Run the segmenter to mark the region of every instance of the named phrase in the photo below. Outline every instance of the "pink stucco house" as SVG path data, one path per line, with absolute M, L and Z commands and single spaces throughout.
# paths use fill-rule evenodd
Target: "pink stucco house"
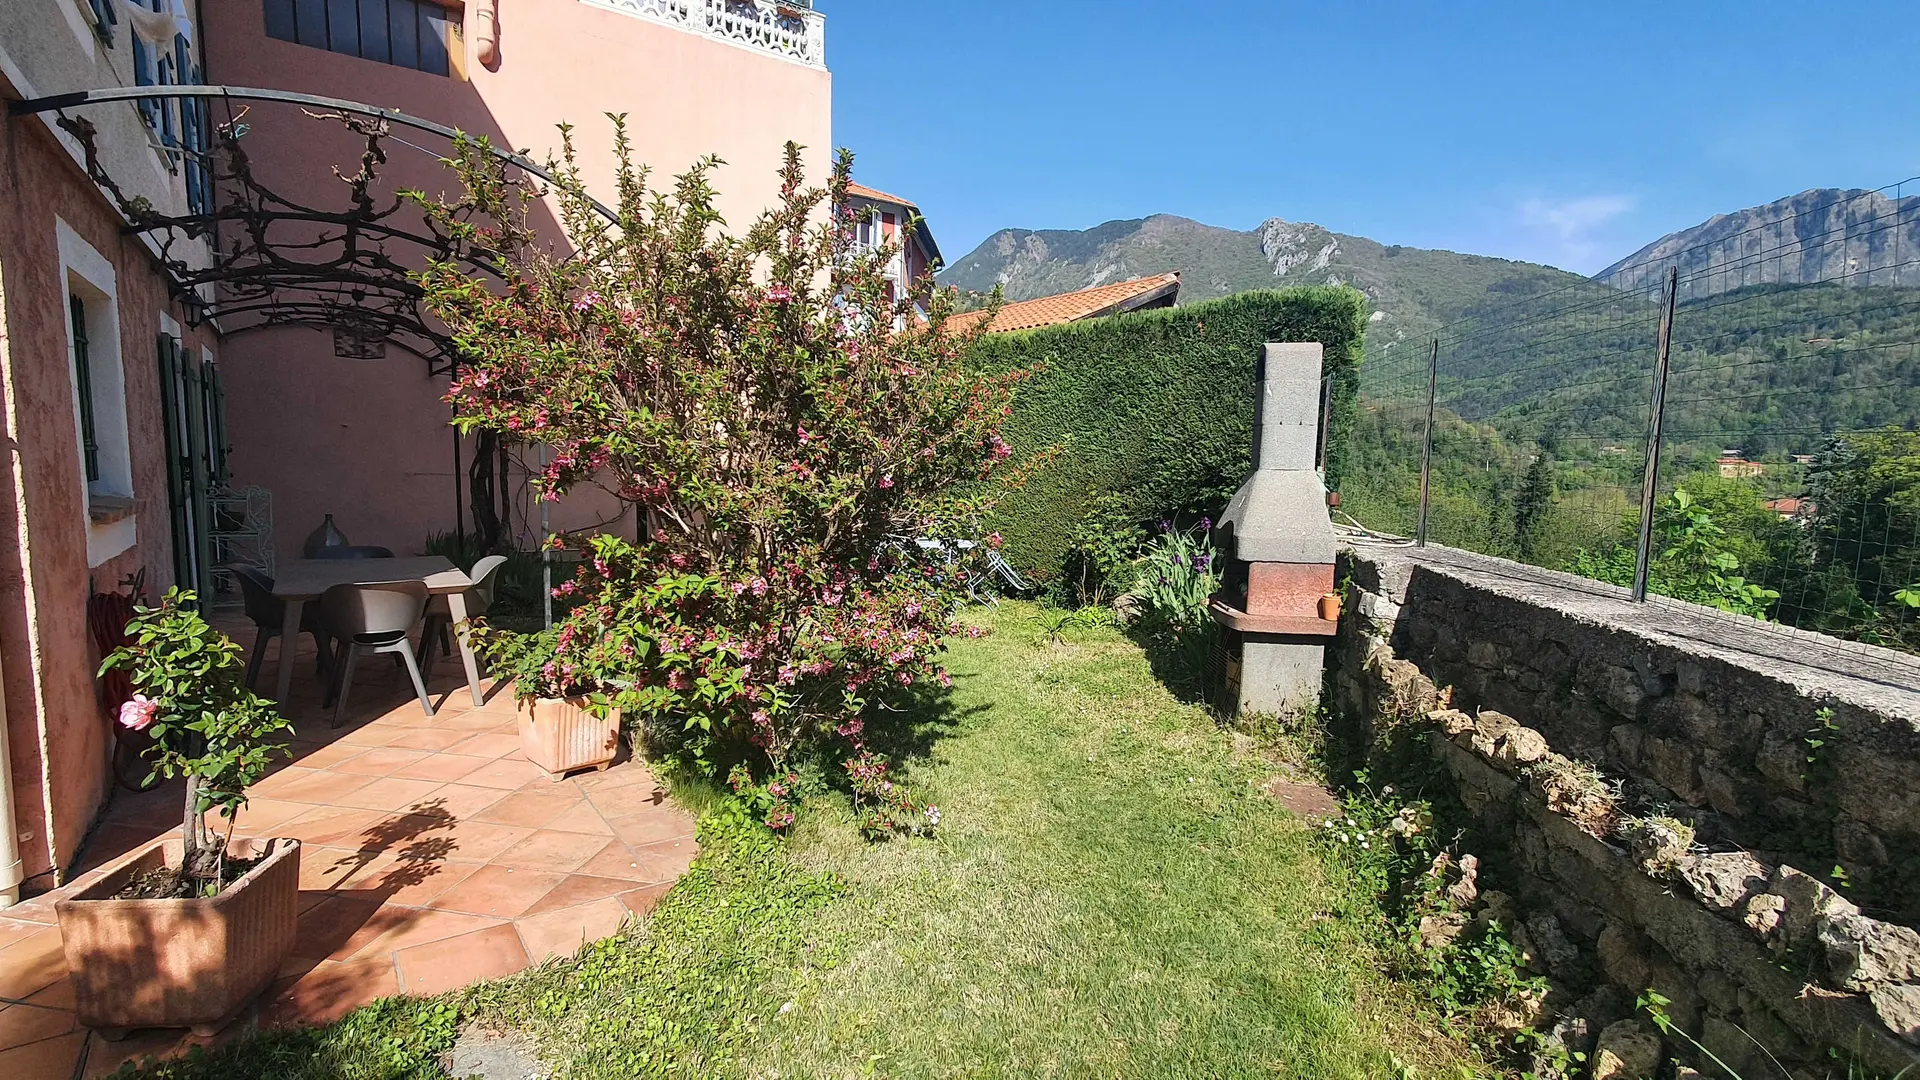
M 0 906 L 63 881 L 109 794 L 112 735 L 93 675 L 99 658 L 87 628 L 87 599 L 143 572 L 150 595 L 176 583 L 217 590 L 212 493 L 256 487 L 271 494 L 273 527 L 263 542 L 288 558 L 327 514 L 356 542 L 417 553 L 430 534 L 455 528 L 459 462 L 473 459 L 448 426 L 447 377 L 406 350 L 335 333 L 339 327 L 212 321 L 170 287 L 152 239 L 136 234 L 84 169 L 82 146 L 46 111 L 0 125 L 0 169 L 12 190 L 0 206 L 0 427 L 8 460 L 0 475 L 0 778 Z M 559 122 L 572 123 L 588 188 L 608 191 L 613 175 L 609 113 L 624 113 L 635 152 L 664 181 L 708 154 L 726 161 L 715 178 L 729 222 L 740 227 L 777 197 L 781 144 L 804 144 L 811 176 L 826 178 L 832 144 L 823 16 L 806 4 L 765 0 L 38 0 L 0 4 L 0 95 L 13 102 L 92 88 L 198 83 L 299 92 L 388 106 L 544 159 L 560 147 Z M 153 98 L 87 106 L 104 169 L 131 195 L 177 215 L 207 205 L 217 194 L 192 151 L 205 143 L 219 105 Z M 255 172 L 279 193 L 322 207 L 342 198 L 335 166 L 354 161 L 360 146 L 339 124 L 317 121 L 292 103 L 245 103 L 246 149 Z M 449 180 L 433 147 L 396 132 L 381 188 L 443 189 Z M 891 237 L 918 214 L 907 201 L 864 188 L 856 193 L 879 237 Z M 923 223 L 908 237 L 899 267 L 901 287 L 936 265 L 939 253 Z M 555 527 L 624 527 L 589 499 L 553 507 Z M 514 534 L 524 536 L 536 522 L 516 464 L 506 485 Z M 202 266 L 212 255 L 190 244 L 168 254 Z

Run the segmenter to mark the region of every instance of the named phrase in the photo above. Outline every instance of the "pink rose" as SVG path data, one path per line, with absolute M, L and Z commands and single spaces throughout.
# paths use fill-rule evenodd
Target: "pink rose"
M 159 701 L 137 694 L 121 706 L 118 718 L 121 725 L 133 731 L 142 731 L 149 727 L 157 717 L 159 709 Z

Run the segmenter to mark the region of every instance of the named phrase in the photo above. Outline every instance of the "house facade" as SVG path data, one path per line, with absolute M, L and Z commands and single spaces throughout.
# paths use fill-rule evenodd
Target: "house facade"
M 329 513 L 353 541 L 416 554 L 430 535 L 456 528 L 460 462 L 472 462 L 473 445 L 450 429 L 446 375 L 404 350 L 309 324 L 236 326 L 182 301 L 162 266 L 160 246 L 134 229 L 85 169 L 86 143 L 61 128 L 58 110 L 15 116 L 0 133 L 10 197 L 0 203 L 0 420 L 9 462 L 0 482 L 0 735 L 0 905 L 60 883 L 110 792 L 113 729 L 94 676 L 99 657 L 88 628 L 88 597 L 140 579 L 149 598 L 178 583 L 212 594 L 222 559 L 218 493 L 258 489 L 272 500 L 265 549 L 297 559 L 303 540 Z M 825 182 L 832 155 L 824 18 L 808 6 L 760 0 L 38 0 L 0 5 L 0 94 L 12 102 L 90 89 L 200 83 L 293 92 L 381 105 L 545 159 L 561 150 L 560 122 L 570 122 L 586 187 L 610 200 L 615 174 L 611 113 L 623 114 L 634 155 L 660 186 L 710 154 L 725 161 L 712 177 L 728 225 L 739 230 L 778 198 L 784 142 L 803 144 L 809 177 Z M 250 168 L 277 195 L 312 208 L 340 207 L 364 144 L 342 125 L 297 104 L 154 98 L 93 104 L 68 113 L 92 125 L 99 172 L 171 217 L 205 211 L 217 194 L 201 150 L 219 122 L 239 123 Z M 447 192 L 446 148 L 396 126 L 375 197 L 391 201 L 402 187 Z M 580 496 L 550 508 L 555 528 L 622 527 L 615 503 Z M 539 515 L 516 465 L 507 486 L 516 538 L 530 542 Z M 215 257 L 205 244 L 172 245 L 164 254 L 200 268 Z M 545 204 L 539 225 L 561 245 L 562 232 Z M 300 244 L 297 225 L 277 242 Z
M 651 167 L 650 182 L 661 187 L 709 154 L 725 161 L 712 178 L 726 222 L 738 230 L 778 199 L 783 146 L 789 139 L 804 146 L 808 175 L 824 182 L 831 164 L 831 76 L 825 65 L 824 16 L 772 0 L 468 0 L 200 0 L 210 23 L 208 81 L 345 98 L 386 106 L 476 135 L 542 163 L 561 151 L 560 122 L 571 123 L 585 187 L 611 202 L 615 175 L 611 113 L 624 114 L 635 159 Z M 447 377 L 396 347 L 353 356 L 326 327 L 284 326 L 233 336 L 225 366 L 233 483 L 272 493 L 275 551 L 297 558 L 303 539 L 329 515 L 352 541 L 417 554 L 430 534 L 452 531 L 465 483 L 457 471 L 475 460 L 473 439 L 457 441 L 448 424 Z M 249 155 L 272 188 L 316 205 L 338 205 L 343 195 L 332 168 L 356 162 L 360 144 L 337 123 L 315 122 L 298 105 L 254 104 Z M 407 187 L 443 193 L 454 181 L 437 159 L 445 144 L 414 150 L 395 138 L 379 195 Z M 618 503 L 586 492 L 547 509 L 555 528 L 621 527 Z M 516 462 L 506 483 L 512 532 L 520 543 L 534 543 L 540 514 Z M 560 228 L 550 216 L 541 223 L 559 243 Z
M 0 164 L 9 192 L 0 203 L 0 421 L 8 463 L 0 475 L 0 752 L 0 904 L 53 882 L 77 852 L 107 792 L 112 735 L 93 680 L 98 658 L 87 627 L 88 597 L 140 574 L 150 596 L 179 581 L 176 536 L 202 526 L 191 515 L 190 483 L 212 471 L 219 343 L 172 295 L 151 238 L 126 232 L 127 221 L 86 175 L 82 143 L 45 113 L 15 118 L 0 128 Z M 166 0 L 39 0 L 0 6 L 0 93 L 11 101 L 82 89 L 192 81 L 203 64 L 199 28 L 186 7 Z M 183 214 L 207 193 L 190 154 L 201 117 L 175 102 L 125 102 L 87 110 L 103 165 L 119 178 L 125 195 Z M 205 245 L 186 244 L 171 252 L 191 262 L 206 259 Z
M 854 219 L 853 229 L 856 243 L 869 250 L 897 242 L 898 249 L 885 271 L 885 276 L 894 295 L 909 295 L 915 282 L 939 270 L 942 258 L 931 231 L 918 207 L 909 200 L 853 182 L 848 188 L 847 207 Z

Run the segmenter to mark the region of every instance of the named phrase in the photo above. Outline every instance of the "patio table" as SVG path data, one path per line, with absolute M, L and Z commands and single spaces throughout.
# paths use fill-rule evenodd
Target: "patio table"
M 441 556 L 401 558 L 316 560 L 297 560 L 280 563 L 275 570 L 273 593 L 285 606 L 275 699 L 284 703 L 288 697 L 294 664 L 294 642 L 298 642 L 303 608 L 308 601 L 317 601 L 326 590 L 336 585 L 361 585 L 405 581 L 423 581 L 432 595 L 446 596 L 470 692 L 476 706 L 485 704 L 476 657 L 462 624 L 468 616 L 464 594 L 474 583 L 450 560 Z

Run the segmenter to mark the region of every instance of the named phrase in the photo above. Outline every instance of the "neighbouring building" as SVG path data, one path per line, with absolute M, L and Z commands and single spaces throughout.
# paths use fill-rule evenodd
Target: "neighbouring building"
M 386 106 L 519 149 L 538 163 L 561 151 L 560 122 L 570 123 L 586 188 L 612 202 L 615 170 L 611 113 L 624 114 L 636 160 L 651 167 L 651 183 L 662 186 L 709 154 L 726 162 L 711 178 L 729 226 L 741 230 L 779 197 L 778 168 L 788 139 L 804 146 L 809 177 L 825 183 L 831 164 L 831 77 L 825 63 L 824 16 L 803 5 L 762 0 L 471 0 L 463 5 L 425 0 L 200 0 L 209 23 L 208 81 L 334 96 Z M 233 482 L 272 492 L 276 550 L 292 554 L 328 513 L 352 541 L 416 553 L 431 533 L 452 531 L 462 479 L 454 464 L 473 462 L 474 439 L 457 440 L 448 425 L 447 378 L 399 348 L 363 349 L 325 329 L 283 325 L 232 337 L 224 368 L 231 426 Z M 251 111 L 254 167 L 276 189 L 323 206 L 343 198 L 333 167 L 357 161 L 358 143 L 340 125 L 313 121 L 297 105 L 255 104 Z M 383 192 L 407 186 L 443 192 L 453 180 L 431 152 L 418 152 L 395 140 Z M 619 504 L 583 493 L 551 508 L 556 527 L 619 526 Z M 510 482 L 512 529 L 525 544 L 540 517 L 517 470 Z
M 1716 465 L 1720 476 L 1724 478 L 1749 478 L 1763 475 L 1766 470 L 1763 464 L 1751 461 L 1738 456 L 1727 455 L 1716 459 Z
M 854 234 L 856 243 L 869 250 L 898 241 L 899 249 L 885 271 L 891 296 L 908 295 L 916 283 L 939 269 L 943 261 L 931 231 L 916 205 L 911 201 L 852 182 L 848 189 L 847 205 L 854 217 Z
M 1177 303 L 1181 275 L 1177 271 L 1063 294 L 1006 304 L 995 314 L 990 329 L 996 332 L 1032 329 L 1131 311 L 1173 307 Z M 949 320 L 949 328 L 957 332 L 969 329 L 987 316 L 985 311 L 961 313 Z
M 21 888 L 44 889 L 73 860 L 107 792 L 112 735 L 93 677 L 98 660 L 88 629 L 88 597 L 141 573 L 150 596 L 177 582 L 197 586 L 196 567 L 177 557 L 194 549 L 208 522 L 194 511 L 219 470 L 217 340 L 172 295 L 152 238 L 136 233 L 84 171 L 82 144 L 48 113 L 12 118 L 0 130 L 0 167 L 8 192 L 0 204 L 0 419 L 8 462 L 0 477 L 0 762 L 9 766 L 0 777 L 0 907 Z M 85 89 L 196 81 L 204 65 L 201 34 L 189 6 L 172 0 L 34 0 L 0 4 L 0 94 L 12 101 Z M 204 128 L 198 107 L 157 100 L 120 102 L 86 110 L 104 164 L 128 195 L 177 214 L 203 204 L 209 193 L 191 150 Z M 185 244 L 170 254 L 205 266 L 206 246 Z

